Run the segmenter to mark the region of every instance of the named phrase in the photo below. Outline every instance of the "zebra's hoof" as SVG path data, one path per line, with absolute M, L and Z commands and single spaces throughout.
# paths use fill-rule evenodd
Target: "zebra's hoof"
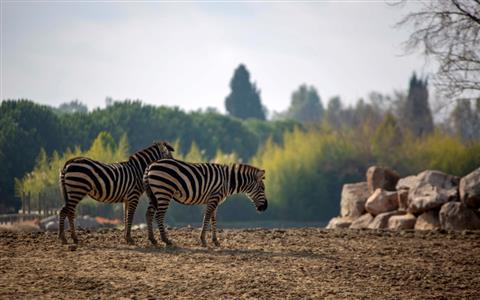
M 201 240 L 200 243 L 202 247 L 207 247 L 207 244 L 205 240 Z
M 149 238 L 150 241 L 153 245 L 157 245 L 158 243 L 156 239 L 152 237 L 153 238 Z
M 212 240 L 213 244 L 217 247 L 221 246 L 220 245 L 219 241 L 217 240 Z
M 171 240 L 167 239 L 162 241 L 167 245 L 165 246 L 172 246 L 173 244 Z
M 135 243 L 135 242 L 131 237 L 127 237 L 129 238 L 126 238 L 126 243 L 129 245 L 134 245 Z
M 79 242 L 78 238 L 74 237 L 76 238 L 72 238 L 74 243 L 74 244 L 78 244 Z

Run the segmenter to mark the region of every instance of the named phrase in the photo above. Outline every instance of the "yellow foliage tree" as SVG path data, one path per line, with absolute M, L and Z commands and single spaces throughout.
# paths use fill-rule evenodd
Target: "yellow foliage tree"
M 82 152 L 79 147 L 75 147 L 73 151 L 67 148 L 61 157 L 57 151 L 53 152 L 52 157 L 49 159 L 44 149 L 41 149 L 37 161 L 33 170 L 25 175 L 22 179 L 15 179 L 16 191 L 17 196 L 30 194 L 32 202 L 31 205 L 35 208 L 39 208 L 39 198 L 45 199 L 42 205 L 51 208 L 57 208 L 64 204 L 59 189 L 59 172 L 63 167 L 66 161 L 78 156 L 84 156 L 105 162 L 116 162 L 128 159 L 128 141 L 126 135 L 122 137 L 117 145 L 109 133 L 101 132 L 93 142 L 91 147 L 86 151 Z
M 189 152 L 186 154 L 184 160 L 190 162 L 196 163 L 200 163 L 205 161 L 205 159 L 204 155 L 195 142 L 192 142 Z

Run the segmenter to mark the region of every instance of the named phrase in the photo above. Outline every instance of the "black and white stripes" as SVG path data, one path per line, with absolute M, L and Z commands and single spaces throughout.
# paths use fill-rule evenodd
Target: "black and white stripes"
M 66 243 L 64 231 L 64 218 L 68 216 L 71 236 L 76 244 L 78 240 L 75 231 L 74 220 L 76 207 L 79 202 L 87 195 L 100 202 L 117 203 L 123 202 L 125 210 L 124 214 L 125 232 L 125 237 L 128 243 L 133 243 L 130 233 L 134 214 L 139 198 L 144 191 L 142 179 L 145 170 L 149 164 L 160 159 L 167 158 L 172 158 L 173 147 L 165 142 L 158 142 L 148 147 L 131 155 L 128 161 L 117 163 L 108 164 L 84 157 L 76 157 L 66 162 L 63 168 L 60 172 L 60 183 L 61 189 L 65 202 L 65 206 L 61 209 L 59 217 L 59 237 L 62 242 Z
M 152 163 L 145 172 L 144 179 L 145 190 L 151 201 L 146 215 L 148 232 L 148 237 L 152 243 L 157 243 L 154 237 L 152 224 L 154 213 L 159 228 L 161 239 L 167 244 L 172 244 L 167 237 L 163 224 L 165 215 L 171 199 L 183 204 L 191 205 L 198 204 L 207 204 L 200 238 L 202 245 L 206 246 L 205 236 L 208 225 L 211 220 L 212 230 L 212 240 L 215 245 L 219 245 L 216 235 L 216 210 L 218 205 L 224 201 L 227 196 L 237 193 L 245 193 L 254 203 L 258 211 L 264 211 L 267 207 L 268 203 L 265 196 L 265 188 L 263 182 L 265 171 L 246 164 L 240 164 L 226 165 L 210 163 L 189 163 L 172 159 L 165 159 Z

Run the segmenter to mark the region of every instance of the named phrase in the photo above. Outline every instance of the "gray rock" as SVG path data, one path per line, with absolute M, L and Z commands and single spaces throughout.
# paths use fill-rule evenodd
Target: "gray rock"
M 49 231 L 58 231 L 59 227 L 59 225 L 58 221 L 50 221 L 44 225 L 44 230 Z M 68 229 L 69 227 L 68 222 L 65 222 L 65 229 Z
M 467 207 L 464 203 L 460 202 L 448 202 L 443 205 L 440 210 L 439 215 L 440 222 L 442 229 L 449 230 L 473 230 L 480 229 L 480 217 L 471 209 Z
M 391 216 L 388 221 L 388 228 L 394 230 L 400 230 L 413 229 L 417 220 L 415 216 L 411 214 L 404 214 L 406 215 L 401 215 Z
M 417 180 L 417 176 L 413 175 L 412 176 L 408 176 L 404 178 L 399 179 L 399 180 L 396 185 L 396 189 L 399 190 L 404 189 L 408 190 L 410 189 L 416 184 Z
M 372 166 L 367 170 L 366 175 L 367 182 L 370 193 L 373 193 L 378 188 L 390 191 L 394 191 L 397 183 L 400 178 L 398 173 L 390 169 L 376 166 Z
M 369 195 L 367 183 L 365 181 L 360 183 L 348 184 L 344 184 L 343 187 L 341 197 L 341 217 L 358 217 L 362 215 L 365 211 L 365 203 Z
M 439 211 L 437 210 L 431 210 L 423 213 L 417 217 L 417 220 L 415 224 L 415 230 L 431 230 L 440 229 Z
M 368 228 L 370 223 L 372 222 L 374 218 L 371 214 L 367 213 L 368 214 L 365 214 L 353 221 L 351 225 L 350 226 L 351 229 L 361 229 Z
M 87 215 L 83 215 L 85 216 L 77 217 L 76 220 L 76 225 L 78 228 L 87 229 L 94 229 L 102 227 L 102 225 L 96 221 L 96 219 Z
M 384 229 L 388 228 L 388 224 L 389 220 L 392 216 L 402 215 L 406 213 L 405 212 L 395 211 L 392 211 L 388 212 L 382 213 L 376 216 L 373 221 L 369 224 L 368 228 L 373 229 Z
M 39 227 L 44 230 L 46 230 L 46 225 L 53 221 L 53 222 L 57 221 L 58 223 L 58 215 L 53 215 L 48 217 L 47 217 L 40 220 L 39 223 Z
M 409 204 L 408 208 L 408 212 L 417 214 L 440 207 L 446 202 L 458 200 L 458 188 L 459 178 L 455 176 L 449 175 L 439 171 L 427 170 L 417 175 L 417 181 L 413 187 L 409 191 L 409 196 L 408 200 Z
M 89 229 L 96 229 L 104 226 L 97 222 L 95 218 L 86 215 L 75 218 L 75 222 L 76 228 Z M 59 227 L 58 216 L 52 216 L 42 220 L 40 223 L 40 228 L 49 231 L 57 231 Z M 65 220 L 65 229 L 69 228 L 68 217 Z
M 480 208 L 480 167 L 464 177 L 460 181 L 459 187 L 460 197 L 461 201 L 467 206 L 475 209 Z
M 331 219 L 326 228 L 329 229 L 345 228 L 349 228 L 353 221 L 354 220 L 350 217 L 336 217 Z
M 375 216 L 382 213 L 395 210 L 398 208 L 398 197 L 397 192 L 386 191 L 379 188 L 368 198 L 365 204 L 365 210 Z

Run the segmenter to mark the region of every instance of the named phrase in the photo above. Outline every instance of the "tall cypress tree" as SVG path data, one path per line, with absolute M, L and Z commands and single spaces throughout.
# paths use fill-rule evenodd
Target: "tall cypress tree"
M 240 64 L 234 72 L 233 78 L 230 83 L 231 93 L 225 98 L 225 104 L 227 112 L 231 115 L 242 119 L 253 118 L 265 120 L 265 113 L 261 103 L 260 93 L 255 84 L 250 83 L 250 75 L 244 64 Z
M 411 131 L 415 136 L 419 137 L 433 132 L 433 120 L 428 100 L 429 95 L 428 92 L 428 80 L 419 78 L 418 79 L 414 72 L 410 80 L 408 95 L 403 109 L 402 118 L 403 126 Z

